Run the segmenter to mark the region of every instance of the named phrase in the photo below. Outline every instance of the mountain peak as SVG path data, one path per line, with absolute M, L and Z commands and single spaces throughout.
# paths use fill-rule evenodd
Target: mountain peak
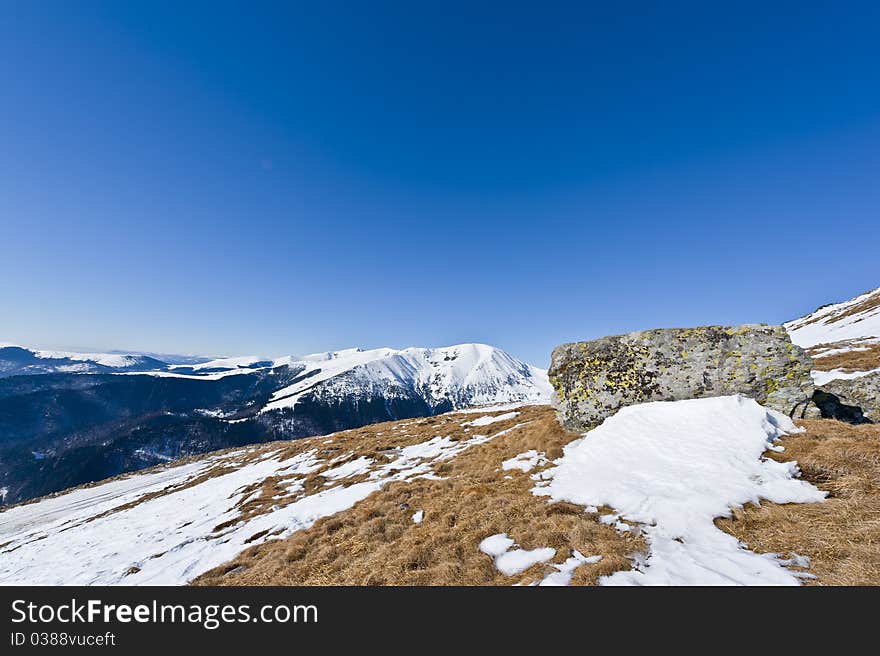
M 550 390 L 545 371 L 521 362 L 500 349 L 483 344 L 460 344 L 446 347 L 428 348 L 411 347 L 399 350 L 384 348 L 368 350 L 352 349 L 332 352 L 332 357 L 307 356 L 298 362 L 303 369 L 294 383 L 275 392 L 261 412 L 293 408 L 306 394 L 317 395 L 325 400 L 377 395 L 381 389 L 382 397 L 391 398 L 414 395 L 424 398 L 431 407 L 447 404 L 452 408 L 494 403 L 525 402 L 543 403 L 549 401 Z

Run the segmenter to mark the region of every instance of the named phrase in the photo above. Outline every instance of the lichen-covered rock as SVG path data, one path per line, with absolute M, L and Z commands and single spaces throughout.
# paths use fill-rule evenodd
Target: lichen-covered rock
M 549 374 L 554 390 L 553 402 L 561 424 L 568 429 L 582 431 L 596 426 L 623 406 L 653 401 L 667 401 L 735 394 L 744 394 L 771 408 L 795 417 L 809 416 L 814 385 L 810 376 L 812 362 L 803 349 L 792 344 L 784 327 L 755 324 L 731 327 L 712 326 L 684 329 L 666 329 L 650 330 L 563 345 L 553 350 Z
M 873 423 L 880 423 L 880 371 L 856 378 L 833 380 L 818 388 L 816 394 L 816 401 L 822 410 L 822 415 L 853 423 L 862 423 L 866 420 Z

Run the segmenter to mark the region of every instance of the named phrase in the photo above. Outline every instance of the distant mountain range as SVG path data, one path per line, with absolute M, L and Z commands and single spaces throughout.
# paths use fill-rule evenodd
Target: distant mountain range
M 105 353 L 78 353 L 54 351 L 35 350 L 15 345 L 0 345 L 0 378 L 21 375 L 34 375 L 54 373 L 102 373 L 148 371 L 162 370 L 168 368 L 168 364 L 155 358 L 144 355 Z
M 545 371 L 523 363 L 499 349 L 481 344 L 465 344 L 443 348 L 357 349 L 273 359 L 251 357 L 162 361 L 157 355 L 44 351 L 7 344 L 0 349 L 0 501 L 9 504 L 170 460 L 217 449 L 266 441 L 324 434 L 376 422 L 431 415 L 465 407 L 489 404 L 548 402 L 550 390 Z

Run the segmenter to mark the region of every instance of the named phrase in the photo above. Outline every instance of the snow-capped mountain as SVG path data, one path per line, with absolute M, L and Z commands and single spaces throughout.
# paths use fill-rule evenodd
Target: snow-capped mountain
M 432 408 L 455 409 L 477 405 L 519 402 L 543 403 L 549 401 L 551 391 L 546 371 L 523 363 L 497 348 L 481 344 L 465 344 L 441 348 L 378 349 L 365 351 L 354 349 L 308 356 L 291 364 L 304 366 L 296 382 L 275 392 L 263 412 L 293 407 L 308 393 L 329 403 L 349 398 L 381 396 L 386 399 L 418 396 Z
M 524 363 L 497 348 L 480 344 L 465 344 L 443 348 L 355 349 L 284 358 L 236 357 L 175 364 L 142 355 L 59 353 L 8 346 L 0 351 L 0 486 L 6 489 L 6 504 L 178 458 L 227 447 L 324 434 L 383 421 L 427 416 L 472 406 L 517 403 L 548 403 L 551 391 L 545 371 Z
M 549 400 L 550 388 L 545 371 L 519 361 L 502 350 L 483 344 L 463 344 L 448 347 L 392 349 L 382 348 L 367 350 L 356 348 L 307 355 L 266 358 L 255 356 L 216 358 L 178 364 L 161 360 L 161 356 L 115 353 L 83 353 L 39 350 L 11 345 L 0 346 L 0 377 L 46 374 L 139 374 L 165 377 L 210 380 L 283 368 L 296 371 L 296 381 L 274 392 L 262 412 L 293 408 L 304 395 L 312 393 L 328 401 L 358 396 L 383 396 L 387 398 L 422 397 L 430 407 L 460 408 L 474 405 L 516 402 L 545 402 Z
M 167 363 L 150 356 L 137 354 L 103 353 L 83 353 L 60 351 L 38 350 L 10 344 L 0 344 L 0 377 L 62 373 L 105 373 L 161 370 L 167 368 Z
M 482 344 L 463 344 L 448 347 L 392 349 L 382 348 L 367 350 L 356 348 L 307 355 L 272 358 L 249 356 L 208 359 L 182 364 L 168 363 L 157 356 L 115 353 L 83 353 L 39 350 L 10 345 L 0 346 L 0 377 L 45 374 L 137 374 L 190 379 L 217 380 L 224 377 L 287 368 L 296 372 L 296 382 L 274 392 L 262 412 L 293 407 L 307 393 L 319 394 L 325 400 L 349 398 L 353 395 L 382 396 L 398 398 L 414 394 L 422 398 L 432 407 L 446 406 L 458 408 L 476 405 L 515 402 L 545 402 L 549 400 L 550 388 L 545 371 L 519 361 L 500 349 Z

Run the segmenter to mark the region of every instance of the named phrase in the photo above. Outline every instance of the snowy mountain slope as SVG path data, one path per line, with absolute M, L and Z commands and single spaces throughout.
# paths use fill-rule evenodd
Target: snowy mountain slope
M 436 565 L 442 581 L 503 584 L 540 582 L 569 584 L 578 569 L 616 563 L 598 583 L 797 583 L 797 579 L 775 555 L 756 555 L 713 527 L 711 519 L 749 501 L 817 502 L 825 495 L 797 478 L 797 467 L 764 461 L 761 454 L 781 435 L 795 430 L 788 420 L 738 396 L 631 406 L 599 427 L 596 441 L 562 432 L 547 406 L 522 406 L 517 410 L 482 416 L 454 412 L 429 419 L 407 420 L 295 442 L 278 442 L 224 452 L 79 489 L 0 512 L 0 584 L 183 584 L 214 568 L 214 575 L 231 584 L 254 568 L 264 583 L 282 575 L 289 560 L 272 561 L 273 545 L 287 555 L 286 541 L 312 529 L 321 518 L 339 518 L 333 525 L 322 524 L 308 558 L 328 554 L 344 580 L 360 580 L 345 569 L 376 568 L 370 559 L 381 544 L 379 559 L 393 576 L 418 575 L 425 548 L 409 556 L 407 544 L 431 544 L 451 550 Z M 552 515 L 545 499 L 531 492 L 568 499 L 578 504 L 607 504 L 622 516 L 615 523 L 591 509 Z M 516 468 L 501 466 L 524 448 L 550 449 L 554 444 L 569 444 L 555 463 L 539 456 Z M 638 529 L 619 520 L 644 523 L 650 553 L 627 561 Z M 491 561 L 478 546 L 503 532 L 506 552 Z M 342 525 L 351 526 L 359 544 L 376 545 L 356 550 L 338 546 Z M 497 512 L 515 505 L 528 512 Z M 358 514 L 358 502 L 375 504 Z M 462 564 L 450 568 L 449 553 Z M 247 549 L 252 555 L 237 561 Z
M 431 408 L 455 409 L 477 405 L 516 402 L 548 403 L 551 390 L 545 370 L 525 364 L 499 349 L 483 344 L 463 344 L 448 347 L 392 349 L 382 348 L 365 350 L 357 348 L 298 356 L 267 359 L 256 357 L 221 358 L 193 365 L 180 365 L 149 373 L 158 376 L 216 380 L 222 377 L 284 367 L 295 369 L 298 377 L 294 383 L 275 391 L 259 412 L 293 409 L 306 394 L 325 403 L 354 398 L 420 398 Z
M 805 317 L 783 324 L 791 335 L 792 342 L 805 348 L 856 339 L 880 339 L 880 287 L 845 302 L 823 306 Z
M 804 317 L 784 324 L 791 336 L 792 342 L 805 348 L 814 361 L 814 378 L 819 385 L 840 378 L 855 378 L 880 369 L 880 287 L 847 301 L 824 306 Z
M 366 351 L 352 350 L 306 357 L 301 362 L 306 366 L 296 383 L 275 392 L 262 412 L 293 407 L 307 393 L 326 402 L 356 396 L 400 396 L 411 394 L 421 397 L 433 408 L 445 404 L 454 409 L 478 405 L 517 402 L 545 403 L 549 401 L 551 391 L 546 371 L 522 363 L 501 350 L 483 344 L 464 344 L 442 348 L 410 348 L 401 350 L 381 349 Z

